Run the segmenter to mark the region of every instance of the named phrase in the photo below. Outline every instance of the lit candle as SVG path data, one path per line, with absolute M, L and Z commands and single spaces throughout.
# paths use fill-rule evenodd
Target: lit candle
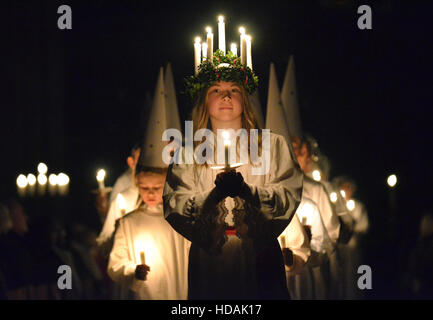
M 121 216 L 125 215 L 126 211 L 126 202 L 124 197 L 119 193 L 117 196 L 116 201 L 120 210 Z
M 351 199 L 347 201 L 346 205 L 349 211 L 353 211 L 355 208 L 355 204 L 354 200 Z
M 30 196 L 34 196 L 35 195 L 36 183 L 36 177 L 32 174 L 28 174 L 27 176 L 27 180 L 28 186 L 27 190 Z
M 219 45 L 219 49 L 223 51 L 224 55 L 226 53 L 225 36 L 225 27 L 224 18 L 223 16 L 219 16 L 218 19 L 218 27 Z
M 104 169 L 100 169 L 97 173 L 96 179 L 97 179 L 99 187 L 99 190 L 102 191 L 105 189 L 104 181 L 106 173 Z
M 46 189 L 47 180 L 48 180 L 45 174 L 39 174 L 37 178 L 38 184 L 38 194 L 41 196 L 45 195 Z
M 235 57 L 236 55 L 237 57 L 237 47 L 236 43 L 232 43 L 231 46 L 231 51 Z
M 50 174 L 48 178 L 49 186 L 49 192 L 50 196 L 54 196 L 57 192 L 58 179 L 57 175 L 53 174 Z
M 251 39 L 252 39 L 250 35 L 246 35 L 248 36 L 245 36 L 246 40 L 246 45 L 247 57 L 246 55 L 247 67 L 249 67 L 252 71 L 252 61 L 251 44 Z
M 241 62 L 242 64 L 246 64 L 247 54 L 247 43 L 246 39 L 245 28 L 240 26 L 239 31 L 241 33 L 240 38 L 240 52 Z
M 203 43 L 201 44 L 202 48 L 202 59 L 203 61 L 207 59 L 207 49 L 208 51 L 207 43 Z
M 223 131 L 224 144 L 225 156 L 225 170 L 226 170 L 230 169 L 229 158 L 229 149 L 230 145 L 229 134 L 227 131 Z
M 196 37 L 195 39 L 194 48 L 194 66 L 195 74 L 199 73 L 198 72 L 199 67 L 201 59 L 201 41 L 200 37 Z
M 44 163 L 39 163 L 37 169 L 39 174 L 46 174 L 48 170 L 48 168 L 46 164 Z
M 320 181 L 321 179 L 321 174 L 319 170 L 314 170 L 312 173 L 313 179 L 316 181 Z
M 336 203 L 338 198 L 337 194 L 336 192 L 332 192 L 330 195 L 330 199 L 332 203 Z
M 212 59 L 213 57 L 213 35 L 211 27 L 206 27 L 207 37 L 207 55 L 208 59 Z
M 59 187 L 59 194 L 63 196 L 67 195 L 69 191 L 69 183 L 70 179 L 69 178 L 66 174 L 62 173 L 59 173 L 57 177 L 57 183 Z
M 26 193 L 26 190 L 28 183 L 27 177 L 22 174 L 20 174 L 17 178 L 16 182 L 17 186 L 17 190 L 20 197 L 24 197 Z
M 305 225 L 303 226 L 307 225 L 307 218 L 308 217 L 304 216 L 302 218 L 302 225 Z
M 145 263 L 145 252 L 143 251 L 140 252 L 140 256 L 141 264 L 144 265 Z

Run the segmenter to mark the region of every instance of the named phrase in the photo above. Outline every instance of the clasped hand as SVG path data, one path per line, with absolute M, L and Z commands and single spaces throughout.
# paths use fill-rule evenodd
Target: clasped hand
M 219 192 L 223 198 L 229 196 L 233 198 L 240 195 L 242 189 L 245 183 L 242 174 L 233 170 L 222 172 L 217 175 L 215 180 L 215 184 Z
M 150 267 L 144 264 L 139 264 L 141 265 L 137 265 L 135 271 L 135 278 L 139 280 L 145 281 L 147 279 L 147 275 L 150 270 Z

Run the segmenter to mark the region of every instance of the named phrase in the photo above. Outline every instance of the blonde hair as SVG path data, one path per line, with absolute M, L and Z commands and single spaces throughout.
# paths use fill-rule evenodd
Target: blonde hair
M 202 129 L 208 129 L 212 130 L 208 108 L 208 92 L 210 88 L 209 87 L 202 90 L 199 95 L 195 103 L 194 107 L 192 111 L 192 118 L 194 130 L 194 135 L 197 130 Z M 238 85 L 240 89 L 242 98 L 242 106 L 243 110 L 241 115 L 242 127 L 247 130 L 249 143 L 248 147 L 248 151 L 250 151 L 250 145 L 251 141 L 250 136 L 250 129 L 259 129 L 258 140 L 258 147 L 259 155 L 261 152 L 262 136 L 260 128 L 252 110 L 251 104 L 244 86 Z M 195 148 L 203 142 L 198 141 L 194 141 L 194 146 Z

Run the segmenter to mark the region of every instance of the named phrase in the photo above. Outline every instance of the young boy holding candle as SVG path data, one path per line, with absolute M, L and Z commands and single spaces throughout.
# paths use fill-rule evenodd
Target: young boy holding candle
M 189 242 L 174 230 L 164 218 L 162 207 L 162 193 L 167 169 L 147 168 L 139 167 L 136 176 L 136 181 L 142 203 L 139 208 L 129 213 L 119 220 L 119 224 L 115 234 L 114 243 L 110 256 L 108 267 L 108 275 L 117 283 L 121 284 L 124 291 L 132 290 L 129 296 L 143 300 L 181 300 L 187 298 L 187 273 Z M 122 297 L 128 297 L 123 291 Z
M 136 183 L 141 202 L 137 208 L 120 219 L 115 233 L 114 242 L 110 255 L 108 267 L 108 274 L 114 281 L 121 284 L 123 292 L 122 297 L 129 297 L 125 293 L 132 293 L 132 297 L 138 299 L 182 300 L 187 298 L 188 284 L 187 270 L 188 266 L 188 255 L 190 243 L 173 229 L 165 219 L 162 207 L 162 195 L 167 169 L 166 159 L 162 161 L 162 156 L 165 145 L 161 139 L 163 133 L 168 127 L 169 114 L 166 109 L 163 74 L 161 67 L 156 87 L 153 104 L 146 129 L 145 137 L 140 156 L 135 171 Z

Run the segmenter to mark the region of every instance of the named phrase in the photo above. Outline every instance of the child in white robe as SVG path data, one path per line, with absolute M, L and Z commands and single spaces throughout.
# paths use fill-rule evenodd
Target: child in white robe
M 162 207 L 162 195 L 165 176 L 165 171 L 151 169 L 137 173 L 137 184 L 142 204 L 139 208 L 129 213 L 119 220 L 119 224 L 116 230 L 113 248 L 111 252 L 108 267 L 108 274 L 115 282 L 121 284 L 123 291 L 130 291 L 134 292 L 133 296 L 137 299 L 146 300 L 181 300 L 187 298 L 188 285 L 187 278 L 188 254 L 190 243 L 173 229 L 164 218 Z M 125 292 L 121 296 L 126 296 Z
M 285 299 L 289 298 L 286 284 L 283 258 L 277 239 L 292 219 L 301 198 L 302 182 L 302 175 L 294 160 L 291 148 L 282 136 L 270 133 L 270 155 L 269 172 L 261 175 L 252 174 L 252 164 L 244 164 L 236 169 L 224 172 L 214 170 L 208 165 L 190 164 L 180 163 L 179 159 L 184 159 L 184 149 L 179 150 L 176 155 L 177 161 L 169 167 L 167 178 L 164 189 L 164 209 L 166 218 L 174 228 L 192 242 L 189 260 L 189 299 Z M 257 124 L 251 111 L 245 88 L 236 82 L 219 81 L 202 91 L 193 113 L 194 130 L 210 128 L 217 134 L 217 129 L 248 129 L 257 128 Z M 233 225 L 226 221 L 228 210 L 225 205 L 225 198 L 233 203 Z

